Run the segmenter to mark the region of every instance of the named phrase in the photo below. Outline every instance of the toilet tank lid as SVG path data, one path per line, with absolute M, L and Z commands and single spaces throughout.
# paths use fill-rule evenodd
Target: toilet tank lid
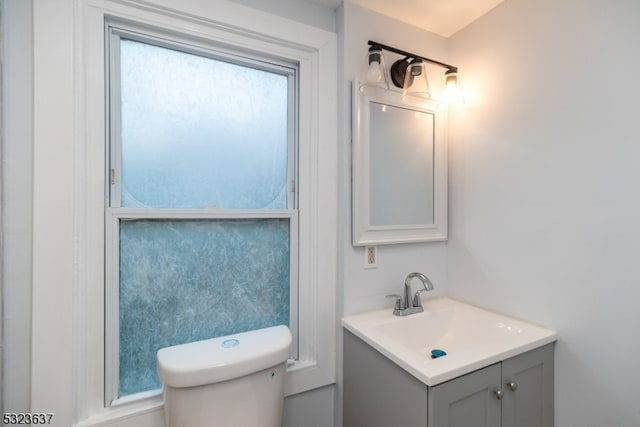
M 157 353 L 157 363 L 159 376 L 164 385 L 176 388 L 190 387 L 220 382 L 244 376 L 285 362 L 291 354 L 292 337 L 288 327 L 281 325 L 252 331 L 164 348 L 160 349 Z

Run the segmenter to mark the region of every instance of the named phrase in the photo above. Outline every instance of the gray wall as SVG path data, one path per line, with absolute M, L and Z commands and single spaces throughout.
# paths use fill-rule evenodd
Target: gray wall
M 452 296 L 551 326 L 560 332 L 556 355 L 556 427 L 630 427 L 640 425 L 640 406 L 636 403 L 640 392 L 640 342 L 638 338 L 640 287 L 638 272 L 640 248 L 640 147 L 638 135 L 637 102 L 640 92 L 640 82 L 633 76 L 640 68 L 640 3 L 634 0 L 508 0 L 451 38 L 451 61 L 460 67 L 460 75 L 470 102 L 450 120 L 450 239 L 448 245 L 448 291 Z
M 3 242 L 2 299 L 3 305 L 2 316 L 3 380 L 2 384 L 3 410 L 15 412 L 25 412 L 29 411 L 31 342 L 30 338 L 31 322 L 31 249 L 32 123 L 32 5 L 31 0 L 3 0 L 3 91 L 2 128 L 3 150 L 2 169 Z
M 3 249 L 4 245 L 3 230 L 4 227 L 0 227 L 0 413 L 3 412 L 2 374 L 4 353 L 2 336 L 3 314 L 3 301 L 2 296 L 3 292 L 4 254 Z M 0 0 L 0 111 L 3 111 L 4 99 L 3 95 L 4 77 L 4 28 L 5 26 L 3 21 L 4 17 L 3 10 L 4 2 Z M 2 176 L 4 168 L 2 166 L 2 158 L 4 139 L 4 135 L 0 135 L 0 176 Z M 3 194 L 2 188 L 0 188 L 0 220 L 3 225 L 4 211 L 2 198 Z M 4 129 L 3 120 L 3 113 L 0 117 L 0 129 Z
M 327 427 L 334 426 L 335 386 L 331 385 L 288 397 L 285 400 L 283 416 L 283 427 Z

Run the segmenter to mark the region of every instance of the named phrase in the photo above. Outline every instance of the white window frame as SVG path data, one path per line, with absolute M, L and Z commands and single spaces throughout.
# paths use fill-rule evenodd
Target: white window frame
M 293 352 L 289 361 L 295 363 L 298 357 L 298 212 L 296 208 L 297 144 L 297 64 L 279 62 L 274 58 L 261 58 L 258 53 L 236 52 L 232 49 L 211 45 L 212 41 L 192 40 L 157 29 L 145 28 L 119 20 L 107 19 L 105 25 L 107 46 L 105 50 L 107 66 L 108 97 L 105 108 L 109 110 L 108 130 L 109 162 L 106 172 L 106 180 L 109 184 L 109 202 L 106 208 L 105 223 L 105 406 L 112 406 L 160 395 L 161 389 L 136 393 L 122 397 L 118 397 L 120 372 L 119 365 L 120 346 L 119 337 L 119 261 L 120 221 L 141 219 L 174 220 L 184 219 L 195 220 L 287 219 L 289 224 L 290 282 L 289 325 L 293 338 Z M 288 80 L 287 145 L 287 180 L 289 187 L 287 194 L 287 208 L 278 210 L 270 209 L 234 210 L 144 208 L 146 209 L 121 208 L 122 172 L 121 166 L 122 156 L 121 123 L 120 47 L 122 38 L 217 60 L 223 60 L 243 66 L 249 66 L 286 76 Z M 242 309 L 240 301 L 238 309 Z
M 104 407 L 104 301 L 105 252 L 104 229 L 106 138 L 104 31 L 105 18 L 109 16 L 198 38 L 203 38 L 297 62 L 299 66 L 299 202 L 299 337 L 299 359 L 286 373 L 285 394 L 290 395 L 335 383 L 336 372 L 337 190 L 338 183 L 337 34 L 224 0 L 52 0 L 34 3 L 34 142 L 33 295 L 31 383 L 31 409 L 42 412 L 55 410 L 55 425 L 94 426 L 116 424 L 122 427 L 155 427 L 162 424 L 162 400 L 156 397 L 116 407 Z

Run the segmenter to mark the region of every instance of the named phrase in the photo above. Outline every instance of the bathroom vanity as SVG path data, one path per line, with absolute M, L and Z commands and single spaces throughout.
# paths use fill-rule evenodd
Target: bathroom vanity
M 555 332 L 535 325 L 445 298 L 425 302 L 425 312 L 401 318 L 392 315 L 389 309 L 346 317 L 342 322 L 344 328 L 343 427 L 387 427 L 404 426 L 427 427 L 553 427 L 554 344 L 557 337 Z M 432 360 L 430 351 L 437 347 L 447 354 Z

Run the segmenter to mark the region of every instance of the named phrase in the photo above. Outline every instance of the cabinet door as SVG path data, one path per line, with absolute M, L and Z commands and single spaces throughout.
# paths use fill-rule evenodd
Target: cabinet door
M 554 343 L 506 360 L 502 362 L 504 399 L 503 400 L 503 420 L 502 427 L 552 427 L 554 422 L 554 378 Z
M 429 388 L 428 405 L 428 427 L 495 427 L 501 425 L 501 402 L 496 395 L 496 391 L 500 390 L 501 380 L 501 367 L 498 363 L 436 386 Z

